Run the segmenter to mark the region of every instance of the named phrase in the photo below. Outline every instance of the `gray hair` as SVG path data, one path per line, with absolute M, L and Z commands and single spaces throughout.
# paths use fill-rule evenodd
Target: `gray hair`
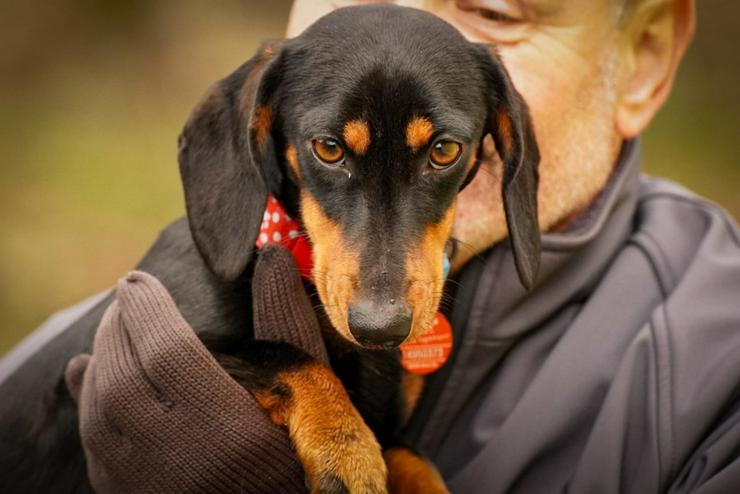
M 613 5 L 614 19 L 621 25 L 625 24 L 630 17 L 634 11 L 636 4 L 641 0 L 613 0 Z
M 665 5 L 671 4 L 673 0 L 613 0 L 612 4 L 615 17 L 619 25 L 624 25 L 630 20 L 636 9 L 640 4 Z

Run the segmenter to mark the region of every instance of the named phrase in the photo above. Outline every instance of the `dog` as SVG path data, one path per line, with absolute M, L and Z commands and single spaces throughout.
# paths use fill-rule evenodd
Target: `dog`
M 538 149 L 527 107 L 492 48 L 466 41 L 452 26 L 424 11 L 387 5 L 342 8 L 322 18 L 296 38 L 265 43 L 254 57 L 210 88 L 192 113 L 179 139 L 179 161 L 188 217 L 168 227 L 136 268 L 157 276 L 172 295 L 181 313 L 227 369 L 257 400 L 276 423 L 287 425 L 313 492 L 447 492 L 433 465 L 400 441 L 397 434 L 412 413 L 421 385 L 400 366 L 398 346 L 419 336 L 430 326 L 444 289 L 443 259 L 457 248 L 451 236 L 457 194 L 476 176 L 483 138 L 492 136 L 503 165 L 503 202 L 517 270 L 525 288 L 534 285 L 540 254 L 537 215 Z M 6 483 L 21 492 L 87 492 L 84 457 L 78 440 L 76 411 L 63 383 L 63 368 L 73 355 L 88 351 L 103 313 L 112 300 L 110 295 L 67 331 L 44 358 L 44 365 L 26 374 L 37 399 L 21 404 L 25 412 L 4 420 L 2 464 Z M 327 339 L 333 372 L 287 345 L 277 347 L 236 337 L 251 328 L 251 314 L 244 310 L 245 300 L 251 300 L 249 280 L 265 205 L 269 196 L 277 198 L 302 225 L 313 246 L 313 276 L 325 319 L 337 337 Z M 316 383 L 336 391 L 331 415 L 317 410 Z M 316 430 L 351 430 L 342 437 L 315 437 Z M 384 456 L 371 450 L 379 442 Z
M 476 175 L 482 139 L 490 133 L 504 164 L 504 204 L 517 270 L 525 287 L 533 285 L 539 258 L 539 233 L 536 204 L 539 154 L 527 107 L 511 83 L 505 69 L 489 47 L 468 42 L 454 28 L 430 14 L 412 9 L 379 5 L 343 8 L 322 18 L 294 39 L 266 43 L 253 58 L 210 89 L 191 115 L 180 138 L 179 162 L 184 186 L 189 225 L 199 251 L 212 272 L 225 281 L 238 279 L 250 264 L 268 196 L 277 197 L 292 217 L 299 218 L 313 246 L 314 283 L 330 323 L 345 342 L 358 348 L 356 366 L 375 352 L 375 365 L 394 377 L 391 395 L 382 400 L 390 404 L 404 402 L 397 353 L 386 351 L 417 337 L 431 325 L 443 291 L 443 258 L 454 245 L 451 235 L 457 193 Z M 395 433 L 408 413 L 389 409 L 384 417 L 367 417 L 371 408 L 362 406 L 380 398 L 345 381 L 357 398 L 334 404 L 340 412 L 322 417 L 322 424 L 306 424 L 302 408 L 316 406 L 309 383 L 331 390 L 336 380 L 328 369 L 305 358 L 273 358 L 268 370 L 256 343 L 239 357 L 252 378 L 239 380 L 256 397 L 276 423 L 288 426 L 313 491 L 385 492 L 386 474 L 381 458 L 373 458 L 362 441 L 340 445 L 341 439 L 314 439 L 316 428 L 352 430 L 355 437 L 366 437 L 365 425 L 352 410 L 356 405 L 389 456 L 406 458 L 388 462 L 388 478 L 400 480 L 411 462 L 419 474 L 398 486 L 399 492 L 445 492 L 437 472 L 417 454 L 398 446 Z M 353 351 L 334 344 L 331 353 Z M 366 463 L 356 468 L 357 457 Z

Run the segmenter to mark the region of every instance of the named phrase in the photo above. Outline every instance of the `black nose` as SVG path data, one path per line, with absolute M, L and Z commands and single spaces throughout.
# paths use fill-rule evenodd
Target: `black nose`
M 399 301 L 392 303 L 379 303 L 364 299 L 358 299 L 350 305 L 348 313 L 348 320 L 350 332 L 361 346 L 392 348 L 403 342 L 410 332 L 412 321 L 412 312 L 407 304 Z

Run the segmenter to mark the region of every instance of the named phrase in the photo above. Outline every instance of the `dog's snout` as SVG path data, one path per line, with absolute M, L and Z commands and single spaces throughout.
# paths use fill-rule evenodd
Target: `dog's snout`
M 386 303 L 380 303 L 365 299 L 358 299 L 350 305 L 348 313 L 348 323 L 351 334 L 362 346 L 392 348 L 402 343 L 410 333 L 413 318 L 411 309 L 406 303 L 397 300 Z

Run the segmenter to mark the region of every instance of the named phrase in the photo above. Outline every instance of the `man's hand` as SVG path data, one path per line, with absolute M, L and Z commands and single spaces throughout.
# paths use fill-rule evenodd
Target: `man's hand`
M 78 355 L 69 362 L 65 376 L 69 388 L 79 407 L 80 434 L 86 455 L 91 484 L 97 492 L 305 492 L 303 471 L 296 459 L 286 431 L 274 425 L 252 396 L 234 381 L 217 363 L 182 317 L 166 290 L 156 278 L 141 272 L 133 272 L 119 282 L 116 301 L 107 310 L 96 335 L 92 355 Z M 297 274 L 283 256 L 265 254 L 259 259 L 254 286 L 255 330 L 257 337 L 284 340 L 301 347 L 321 361 L 327 357 L 313 313 Z M 273 311 L 274 304 L 279 301 L 284 310 Z M 271 283 L 257 283 L 260 276 Z

